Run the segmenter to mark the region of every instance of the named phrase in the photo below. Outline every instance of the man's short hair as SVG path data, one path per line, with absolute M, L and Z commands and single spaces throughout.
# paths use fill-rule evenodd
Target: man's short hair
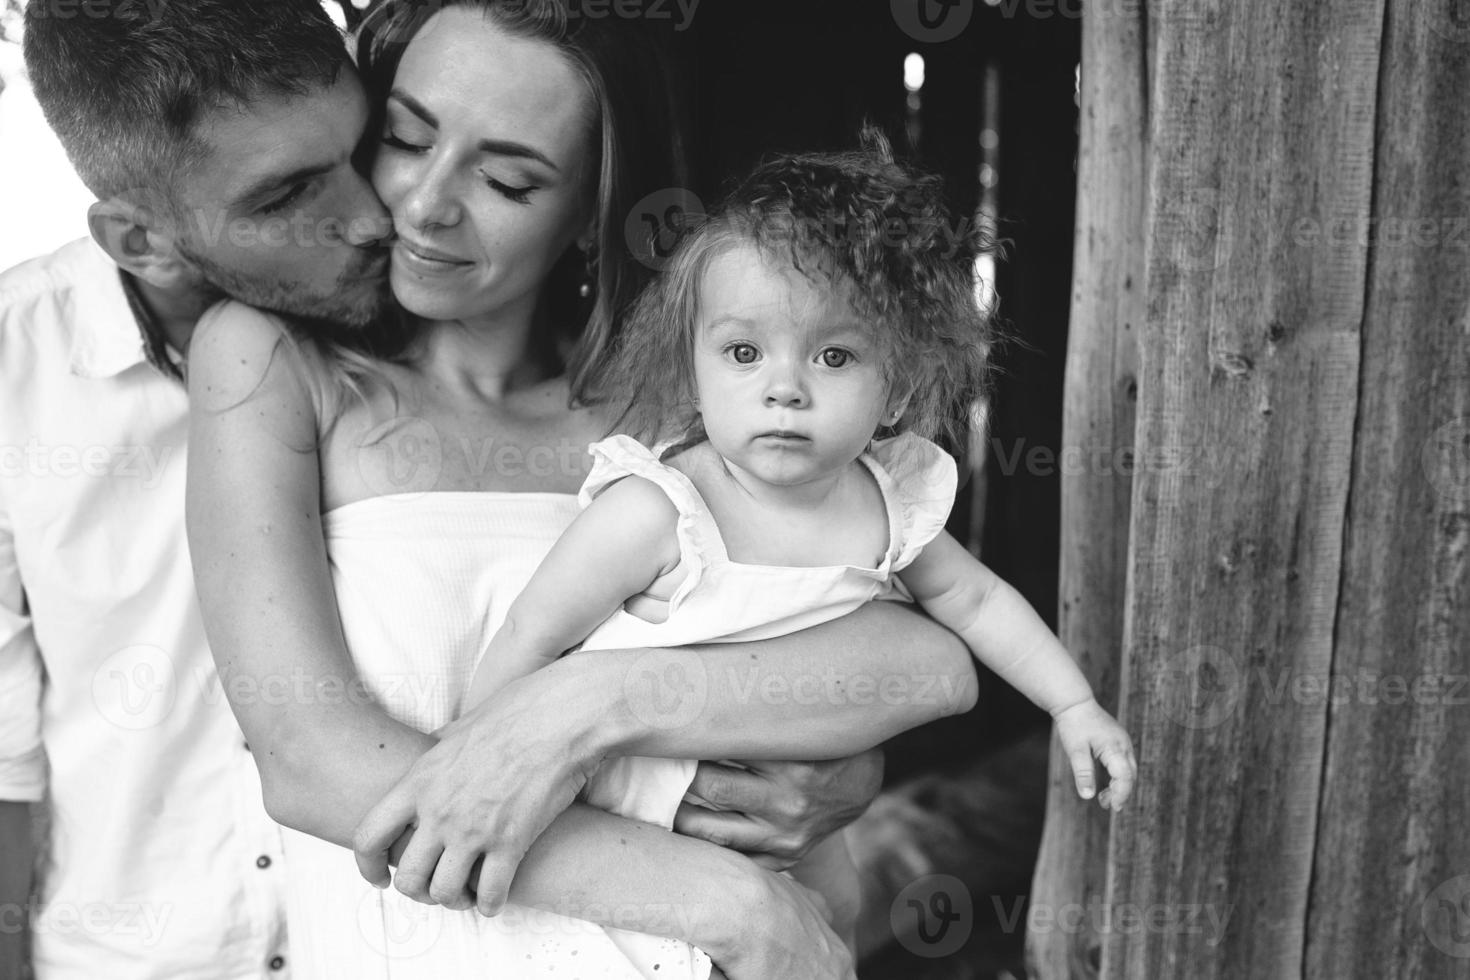
M 183 166 L 203 158 L 207 149 L 195 134 L 199 122 L 215 109 L 247 106 L 263 97 L 301 95 L 333 83 L 349 57 L 341 34 L 317 0 L 30 0 L 26 7 L 23 38 L 26 67 L 38 101 L 83 182 L 100 199 L 148 189 L 172 199 L 173 179 Z

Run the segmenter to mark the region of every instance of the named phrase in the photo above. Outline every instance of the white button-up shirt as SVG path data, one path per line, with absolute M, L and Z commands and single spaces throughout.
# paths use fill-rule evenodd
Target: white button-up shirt
M 37 980 L 277 978 L 287 976 L 279 828 L 264 813 L 258 773 L 218 682 L 198 610 L 184 528 L 186 389 L 149 363 L 116 266 L 90 240 L 83 240 L 0 275 L 0 800 L 50 800 L 49 848 L 41 864 L 41 894 L 30 916 Z

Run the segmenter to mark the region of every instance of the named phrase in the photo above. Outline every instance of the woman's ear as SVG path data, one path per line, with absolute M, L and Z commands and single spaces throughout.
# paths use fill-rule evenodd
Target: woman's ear
M 121 269 L 163 290 L 174 291 L 197 288 L 204 280 L 202 272 L 177 249 L 174 234 L 149 207 L 135 203 L 124 196 L 115 196 L 95 203 L 88 209 L 88 226 L 93 238 Z

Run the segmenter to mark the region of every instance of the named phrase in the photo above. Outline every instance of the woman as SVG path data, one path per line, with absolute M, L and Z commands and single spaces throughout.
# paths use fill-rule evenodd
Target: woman
M 568 808 L 537 841 L 516 872 L 506 915 L 479 917 L 462 891 L 477 852 L 418 823 L 400 867 L 427 870 L 398 889 L 451 907 L 433 908 L 363 884 L 343 849 L 362 815 L 434 741 L 427 733 L 451 721 L 479 650 L 543 555 L 574 515 L 587 443 L 605 434 L 608 420 L 594 407 L 572 407 L 615 330 L 617 315 L 645 276 L 619 241 L 628 204 L 649 190 L 680 184 L 651 63 L 613 19 L 571 21 L 558 3 L 513 1 L 386 5 L 375 12 L 363 40 L 363 68 L 384 113 L 373 183 L 396 221 L 391 284 L 414 329 L 406 338 L 296 336 L 276 318 L 228 304 L 197 328 L 191 351 L 190 529 L 201 598 L 227 691 L 260 763 L 267 805 L 279 821 L 300 830 L 288 847 L 292 936 L 298 976 L 440 977 L 506 975 L 705 976 L 706 961 L 674 942 L 656 964 L 627 949 L 617 926 L 698 944 L 730 976 L 850 977 L 850 957 L 802 889 L 731 851 L 577 805 Z M 234 676 L 302 678 L 289 705 L 243 696 Z M 776 758 L 814 755 L 797 742 L 762 745 Z M 727 755 L 754 744 L 750 732 L 731 731 Z M 560 346 L 581 333 L 562 375 Z M 967 663 L 943 660 L 962 682 Z M 915 706 L 910 725 L 935 714 Z

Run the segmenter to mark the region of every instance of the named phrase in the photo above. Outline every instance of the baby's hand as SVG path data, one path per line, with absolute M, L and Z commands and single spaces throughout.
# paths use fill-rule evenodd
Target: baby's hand
M 1054 718 L 1057 733 L 1064 751 L 1071 765 L 1079 794 L 1084 799 L 1091 799 L 1095 793 L 1096 781 L 1093 758 L 1100 759 L 1109 774 L 1109 784 L 1098 797 L 1100 804 L 1106 809 L 1118 811 L 1131 793 L 1137 769 L 1130 737 L 1120 724 L 1092 698 L 1059 712 Z

